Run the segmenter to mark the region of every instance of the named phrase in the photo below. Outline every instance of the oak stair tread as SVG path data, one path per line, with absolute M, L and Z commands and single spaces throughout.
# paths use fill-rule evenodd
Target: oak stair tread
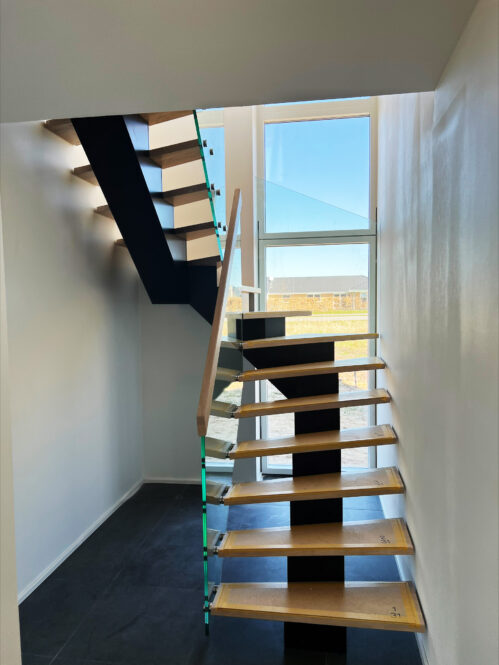
M 383 369 L 386 365 L 382 359 L 375 357 L 366 357 L 362 358 L 339 360 L 333 360 L 265 368 L 249 370 L 244 371 L 238 375 L 237 380 L 243 382 L 297 377 L 339 373 L 346 372 L 362 371 Z
M 319 395 L 245 404 L 235 408 L 228 417 L 241 418 L 299 412 L 312 411 L 385 403 L 390 402 L 390 394 L 384 389 L 372 389 L 364 391 L 357 391 Z
M 191 140 L 176 144 L 157 148 L 149 151 L 149 157 L 158 165 L 162 168 L 167 168 L 183 164 L 201 159 L 201 150 L 197 139 Z
M 378 425 L 367 427 L 335 430 L 303 434 L 280 438 L 251 440 L 239 442 L 228 452 L 230 459 L 248 458 L 286 454 L 294 454 L 304 452 L 315 452 L 325 450 L 347 449 L 377 445 L 396 444 L 397 436 L 390 425 Z
M 315 334 L 273 337 L 250 340 L 240 342 L 243 349 L 250 349 L 287 346 L 320 343 L 349 341 L 375 339 L 379 337 L 379 333 L 351 333 L 349 334 L 335 334 L 331 335 Z
M 367 521 L 359 521 L 343 523 L 313 524 L 295 526 L 229 531 L 223 537 L 216 550 L 217 555 L 221 557 L 314 556 L 394 555 L 409 555 L 414 553 L 414 547 L 404 520 L 399 518 Z
M 170 111 L 164 112 L 146 113 L 140 114 L 143 119 L 150 125 L 153 125 L 184 117 L 192 114 L 194 112 L 191 110 L 184 110 L 180 111 Z
M 44 122 L 44 127 L 53 133 L 72 145 L 77 146 L 81 143 L 79 138 L 70 119 L 51 119 Z
M 209 191 L 205 183 L 199 183 L 171 190 L 162 192 L 163 199 L 175 207 L 177 206 L 186 204 L 209 198 Z
M 215 615 L 350 627 L 371 628 L 414 632 L 425 632 L 425 623 L 414 586 L 411 582 L 294 582 L 292 583 L 224 583 L 219 586 L 210 607 L 211 613 Z
M 338 473 L 332 473 L 249 482 L 237 483 L 230 487 L 223 497 L 223 504 L 228 505 L 322 499 L 390 494 L 400 494 L 404 492 L 404 486 L 397 467 L 383 467 L 376 469 L 358 472 Z
M 72 170 L 72 174 L 78 177 L 93 185 L 97 185 L 99 184 L 91 166 L 92 165 L 86 165 L 77 167 Z
M 297 316 L 311 316 L 313 312 L 306 310 L 301 311 L 291 310 L 286 311 L 263 311 L 241 312 L 226 312 L 226 318 L 234 318 L 250 320 L 251 319 L 287 318 Z

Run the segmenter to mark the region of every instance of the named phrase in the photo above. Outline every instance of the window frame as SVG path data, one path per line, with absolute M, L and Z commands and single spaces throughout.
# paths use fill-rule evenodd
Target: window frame
M 369 225 L 367 229 L 326 231 L 311 231 L 284 233 L 267 233 L 265 226 L 265 191 L 257 191 L 257 204 L 256 209 L 259 240 L 276 238 L 287 239 L 338 237 L 376 235 L 377 185 L 377 101 L 375 97 L 363 99 L 271 106 L 258 106 L 256 112 L 256 176 L 260 182 L 265 183 L 266 178 L 265 169 L 265 125 L 279 123 L 362 117 L 370 117 L 370 166 L 369 189 Z

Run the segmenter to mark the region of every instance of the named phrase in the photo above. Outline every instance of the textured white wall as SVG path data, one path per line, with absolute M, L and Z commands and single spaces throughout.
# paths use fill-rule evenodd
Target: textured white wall
M 203 372 L 211 327 L 190 305 L 152 305 L 141 288 L 142 364 L 143 424 L 144 438 L 144 475 L 146 480 L 181 482 L 200 481 L 200 442 L 196 428 L 196 415 Z
M 386 497 L 383 504 L 388 516 L 405 513 L 416 545 L 415 559 L 401 561 L 405 576 L 415 578 L 428 624 L 428 634 L 422 639 L 430 665 L 498 664 L 499 585 L 498 580 L 499 499 L 498 414 L 499 395 L 498 262 L 498 0 L 480 1 L 435 92 L 382 98 L 379 105 L 379 305 L 380 355 L 388 362 L 384 380 L 393 397 L 392 406 L 379 409 L 380 422 L 392 418 L 400 439 L 399 449 L 383 447 L 379 450 L 380 465 L 399 462 L 407 488 L 406 501 Z
M 18 580 L 20 594 L 27 592 L 103 516 L 142 479 L 142 442 L 140 369 L 140 331 L 136 272 L 130 269 L 125 252 L 113 252 L 114 225 L 106 218 L 92 215 L 96 188 L 68 175 L 77 150 L 43 129 L 38 122 L 1 125 L 1 188 L 7 301 Z
M 15 555 L 14 526 L 13 476 L 10 419 L 10 401 L 8 375 L 8 358 L 4 260 L 2 233 L 2 218 L 0 209 L 0 545 L 0 662 L 12 665 L 21 665 L 19 629 L 19 619 L 17 601 L 16 564 Z

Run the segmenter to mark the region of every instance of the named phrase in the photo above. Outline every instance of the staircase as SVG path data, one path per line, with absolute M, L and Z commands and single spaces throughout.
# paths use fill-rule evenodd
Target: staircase
M 403 480 L 397 468 L 380 468 L 351 472 L 341 471 L 341 449 L 397 444 L 397 435 L 389 424 L 352 429 L 340 429 L 341 410 L 346 407 L 390 403 L 390 393 L 382 389 L 339 392 L 339 375 L 343 372 L 384 370 L 385 362 L 376 356 L 335 361 L 335 344 L 342 341 L 377 338 L 377 333 L 289 336 L 285 334 L 286 317 L 305 316 L 310 312 L 233 312 L 227 305 L 237 288 L 231 276 L 240 273 L 232 268 L 240 193 L 236 192 L 197 417 L 202 453 L 205 590 L 205 622 L 208 627 L 211 615 L 284 621 L 285 645 L 291 647 L 343 652 L 346 648 L 346 627 L 422 632 L 426 628 L 415 588 L 409 582 L 345 582 L 344 557 L 355 555 L 414 555 L 414 546 L 404 519 L 386 519 L 357 522 L 343 522 L 343 498 L 405 493 Z M 207 473 L 206 460 L 233 460 L 235 465 L 268 455 L 292 454 L 292 476 L 242 482 L 232 481 L 229 473 Z M 224 582 L 223 561 L 247 557 L 287 557 L 287 582 L 233 582 L 237 565 L 231 567 L 231 580 Z M 237 429 L 244 420 L 276 414 L 294 414 L 295 435 L 280 438 L 243 440 Z M 229 529 L 231 511 L 236 507 L 239 520 L 244 525 L 244 510 L 289 501 L 289 525 Z M 264 380 L 272 382 L 284 398 L 270 401 L 245 400 L 245 387 Z
M 214 198 L 219 192 L 209 180 L 205 150 L 208 146 L 202 140 L 195 110 L 130 116 L 115 116 L 50 120 L 44 123 L 45 128 L 72 145 L 82 145 L 89 163 L 73 169 L 74 176 L 95 187 L 100 187 L 106 203 L 95 208 L 95 214 L 108 218 L 118 225 L 121 235 L 115 244 L 128 250 L 152 303 L 189 303 L 211 323 L 217 295 L 218 279 L 221 266 L 223 237 L 227 228 L 216 220 Z M 151 127 L 154 131 L 155 144 L 152 148 Z
M 203 610 L 207 631 L 211 615 L 284 621 L 285 646 L 343 652 L 346 648 L 346 627 L 422 632 L 426 628 L 414 585 L 406 582 L 345 582 L 344 557 L 355 555 L 414 555 L 414 546 L 404 519 L 343 522 L 343 498 L 405 493 L 403 481 L 397 468 L 379 468 L 347 473 L 341 470 L 341 449 L 397 444 L 397 435 L 388 423 L 353 429 L 341 429 L 341 410 L 347 407 L 390 403 L 390 394 L 382 389 L 339 392 L 339 375 L 344 372 L 384 370 L 385 362 L 376 356 L 335 360 L 335 344 L 351 340 L 376 340 L 377 333 L 286 336 L 286 317 L 305 316 L 311 312 L 243 312 L 246 295 L 250 303 L 258 289 L 237 283 L 236 250 L 241 202 L 240 191 L 235 192 L 228 226 L 216 221 L 214 201 L 217 191 L 208 176 L 206 149 L 194 110 L 126 116 L 48 120 L 44 127 L 73 146 L 82 145 L 89 162 L 73 170 L 73 176 L 101 189 L 106 202 L 93 211 L 118 226 L 122 237 L 115 244 L 129 252 L 152 303 L 190 303 L 212 326 L 197 415 L 201 449 L 205 601 Z M 222 562 L 247 557 L 287 557 L 287 582 L 224 582 Z M 292 476 L 234 483 L 223 464 L 232 461 L 235 470 L 263 456 L 292 454 Z M 289 503 L 289 525 L 229 529 L 229 510 L 257 510 L 260 504 L 278 504 Z M 241 426 L 258 417 L 294 413 L 295 435 L 268 439 L 243 437 Z M 265 402 L 247 398 L 248 391 L 260 381 L 271 381 L 284 398 Z M 207 457 L 222 464 L 220 478 L 207 473 Z

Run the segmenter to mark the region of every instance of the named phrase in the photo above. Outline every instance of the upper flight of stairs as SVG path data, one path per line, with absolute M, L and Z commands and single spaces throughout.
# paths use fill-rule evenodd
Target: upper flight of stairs
M 152 302 L 189 302 L 211 323 L 216 298 L 221 255 L 220 234 L 225 231 L 225 226 L 216 222 L 214 211 L 214 197 L 221 192 L 208 180 L 203 143 L 200 138 L 195 111 L 180 111 L 129 116 L 49 120 L 44 124 L 47 129 L 72 145 L 82 145 L 90 163 L 72 169 L 75 176 L 101 189 L 107 202 L 95 208 L 95 213 L 114 220 L 120 229 L 122 238 L 116 241 L 116 245 L 127 247 Z M 154 132 L 156 145 L 151 147 L 150 131 Z

